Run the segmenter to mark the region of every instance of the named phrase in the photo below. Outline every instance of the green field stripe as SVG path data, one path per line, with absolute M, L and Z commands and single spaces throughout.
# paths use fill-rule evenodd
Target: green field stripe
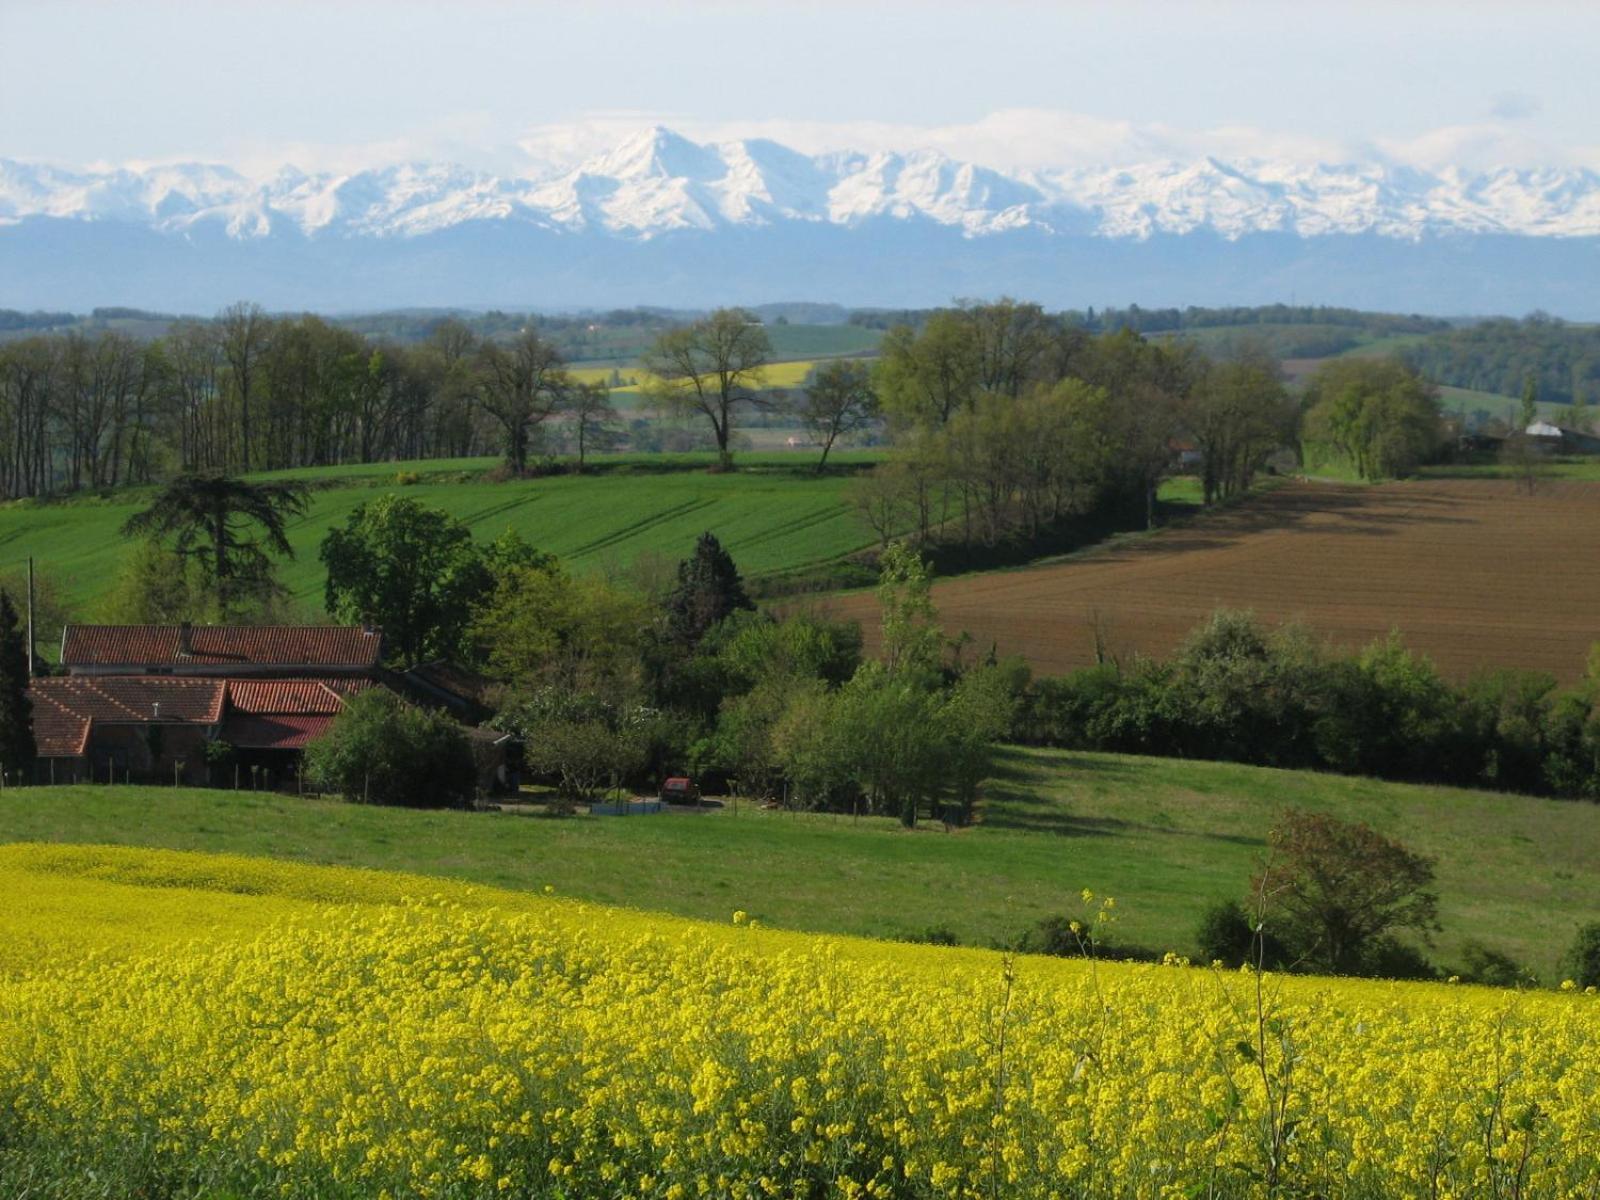
M 474 525 L 522 507 L 542 498 L 543 493 L 530 489 L 527 493 L 496 505 L 462 515 L 458 518 L 469 525 Z
M 582 545 L 570 552 L 570 557 L 581 557 L 610 547 L 672 520 L 714 505 L 719 501 L 715 498 L 697 498 L 663 510 L 593 541 Z
M 836 519 L 847 511 L 842 504 L 817 510 L 767 528 L 736 543 L 740 547 L 752 547 L 794 535 Z

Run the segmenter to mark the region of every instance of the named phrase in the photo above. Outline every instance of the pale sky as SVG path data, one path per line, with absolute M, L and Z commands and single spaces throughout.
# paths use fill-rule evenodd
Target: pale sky
M 638 126 L 661 122 L 699 140 L 763 134 L 809 150 L 929 146 L 995 166 L 1090 165 L 1196 155 L 1338 159 L 1379 156 L 1429 165 L 1600 165 L 1600 1 L 1581 3 L 1242 3 L 915 3 L 818 0 L 812 3 L 414 3 L 131 0 L 0 0 L 0 156 L 74 166 L 181 160 L 228 162 L 256 171 L 291 162 L 306 169 L 347 168 L 408 159 L 444 159 L 495 170 L 520 170 L 601 150 Z

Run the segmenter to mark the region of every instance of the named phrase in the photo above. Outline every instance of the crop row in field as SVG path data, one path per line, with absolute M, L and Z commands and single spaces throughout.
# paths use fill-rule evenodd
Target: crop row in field
M 771 933 L 742 920 L 713 927 L 570 902 L 229 860 L 105 848 L 0 850 L 5 925 L 32 930 L 38 959 L 0 984 L 0 1186 L 90 1178 L 110 1194 L 157 1180 L 172 1193 L 453 1197 L 538 1196 L 1140 1197 L 1279 1193 L 1355 1197 L 1589 1194 L 1600 1177 L 1600 1064 L 1590 1051 L 1600 1031 L 1600 1002 L 1590 995 L 1508 994 L 1472 988 L 1266 977 L 1185 967 L 1074 963 Z M 199 942 L 104 927 L 175 890 L 185 896 Z M 56 918 L 31 925 L 14 907 L 28 896 L 46 896 Z M 1110 901 L 1084 895 L 1090 927 L 1116 919 Z
M 1485 666 L 1546 670 L 1567 683 L 1583 676 L 1590 647 L 1600 636 L 1600 485 L 1546 479 L 1529 495 L 1514 479 L 1426 480 L 1368 487 L 1292 481 L 1235 507 L 1152 536 L 1054 564 L 949 580 L 933 592 L 947 629 L 972 633 L 978 645 L 1024 655 L 1041 672 L 1060 672 L 1093 663 L 1097 642 L 1116 656 L 1166 655 L 1216 607 L 1251 610 L 1269 623 L 1298 620 L 1339 646 L 1359 648 L 1396 630 L 1458 680 Z M 835 610 L 874 629 L 875 599 L 864 594 L 837 600 Z

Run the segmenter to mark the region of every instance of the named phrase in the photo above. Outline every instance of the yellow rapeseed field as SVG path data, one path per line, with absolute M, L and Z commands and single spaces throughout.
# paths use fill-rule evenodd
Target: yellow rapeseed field
M 1587 995 L 1257 976 L 1195 967 L 1068 962 L 770 932 L 733 913 L 724 927 L 409 877 L 220 857 L 106 848 L 2 847 L 0 860 L 0 1193 L 61 1196 L 580 1197 L 1541 1197 L 1593 1196 L 1600 1183 L 1600 1000 Z
M 771 388 L 795 388 L 802 385 L 819 360 L 795 360 L 770 363 L 762 372 L 761 385 Z M 624 380 L 634 379 L 642 385 L 650 374 L 641 367 L 635 365 L 615 368 L 607 367 L 581 367 L 569 368 L 569 373 L 581 383 L 607 382 L 612 378 L 613 370 Z

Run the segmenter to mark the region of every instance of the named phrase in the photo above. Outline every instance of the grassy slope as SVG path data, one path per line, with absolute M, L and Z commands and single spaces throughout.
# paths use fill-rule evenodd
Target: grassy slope
M 1364 819 L 1438 859 L 1444 926 L 1437 957 L 1458 962 L 1461 941 L 1473 935 L 1507 950 L 1548 977 L 1579 922 L 1600 917 L 1600 876 L 1591 867 L 1600 848 L 1600 807 L 1229 765 L 1090 754 L 1012 750 L 977 828 L 948 834 L 935 825 L 906 833 L 889 821 L 740 811 L 650 817 L 549 819 L 523 816 L 387 810 L 278 796 L 154 788 L 56 788 L 0 794 L 0 840 L 102 842 L 232 852 L 443 875 L 512 888 L 553 886 L 566 895 L 719 920 L 742 907 L 773 926 L 894 937 L 942 924 L 971 944 L 1006 938 L 1046 914 L 1069 912 L 1083 886 L 1117 896 L 1126 939 L 1155 948 L 1189 949 L 1196 914 L 1209 901 L 1241 892 L 1274 813 L 1288 804 Z
M 717 532 L 747 574 L 755 575 L 829 561 L 870 543 L 871 536 L 844 500 L 845 476 L 833 474 L 818 478 L 802 470 L 706 474 L 691 456 L 657 457 L 652 471 L 621 469 L 602 475 L 554 477 L 521 482 L 485 483 L 462 474 L 485 467 L 481 459 L 418 465 L 423 481 L 400 489 L 403 494 L 469 522 L 479 538 L 491 538 L 512 527 L 533 544 L 580 566 L 623 565 L 645 550 L 676 559 L 687 555 L 700 532 Z M 125 550 L 119 526 L 144 504 L 147 492 L 126 492 L 105 500 L 89 498 L 53 504 L 19 503 L 0 507 L 0 571 L 17 566 L 31 553 L 42 571 L 68 582 L 68 598 L 80 607 L 90 605 L 111 584 Z M 297 557 L 283 566 L 282 578 L 299 600 L 319 605 L 323 574 L 316 550 L 329 527 L 342 523 L 356 506 L 379 495 L 395 478 L 397 463 L 369 469 L 339 468 L 322 474 L 325 485 L 346 479 L 357 486 L 325 486 L 313 492 L 308 513 L 294 523 L 290 535 Z M 297 477 L 317 479 L 317 472 L 292 472 Z M 661 472 L 668 465 L 689 468 Z
M 715 458 L 709 453 L 610 456 L 602 473 L 491 484 L 478 478 L 496 459 L 461 459 L 361 465 L 260 473 L 252 479 L 301 479 L 315 485 L 307 515 L 294 521 L 289 536 L 297 557 L 281 566 L 281 578 L 298 600 L 314 610 L 320 606 L 324 573 L 316 551 L 328 529 L 344 522 L 355 506 L 392 490 L 465 520 L 483 540 L 513 528 L 530 542 L 581 568 L 625 567 L 643 552 L 674 560 L 685 557 L 702 531 L 716 532 L 748 577 L 790 571 L 834 560 L 871 544 L 874 539 L 845 499 L 850 474 L 833 468 L 876 463 L 882 452 L 842 450 L 829 455 L 830 473 L 819 478 L 810 472 L 815 451 L 754 453 L 738 456 L 742 470 L 728 474 L 707 473 Z M 119 527 L 147 503 L 152 489 L 128 489 L 104 498 L 89 495 L 52 503 L 21 501 L 0 505 L 0 572 L 17 569 L 32 555 L 41 571 L 63 585 L 68 600 L 86 616 L 113 582 L 127 548 Z M 1172 504 L 1199 504 L 1198 484 L 1186 477 L 1164 482 L 1161 498 Z M 401 472 L 418 481 L 401 487 L 395 481 Z

